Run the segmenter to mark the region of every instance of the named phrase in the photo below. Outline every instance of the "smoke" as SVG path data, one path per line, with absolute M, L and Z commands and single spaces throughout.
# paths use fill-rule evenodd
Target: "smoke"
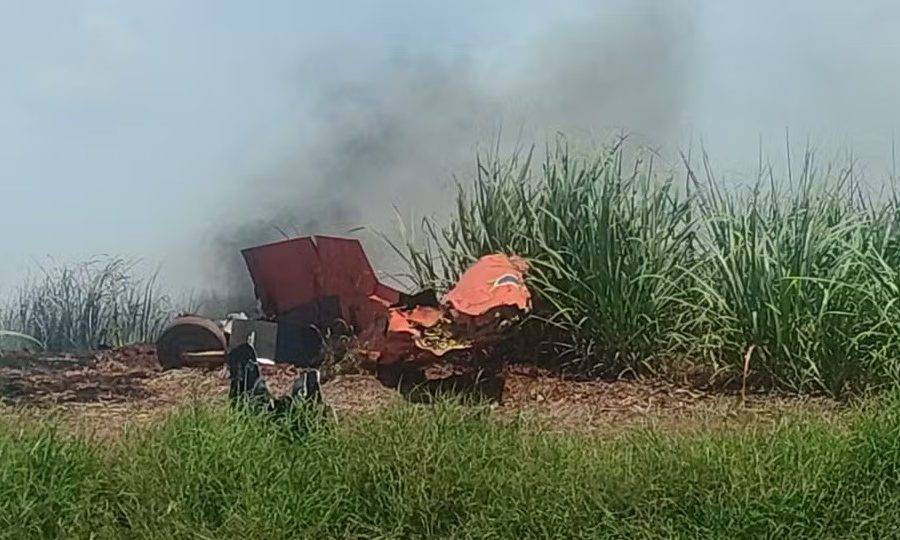
M 390 230 L 395 206 L 406 216 L 441 215 L 448 213 L 454 176 L 464 178 L 473 170 L 477 145 L 492 144 L 498 137 L 507 148 L 519 143 L 541 143 L 558 131 L 580 138 L 601 138 L 624 129 L 659 145 L 676 140 L 684 125 L 685 89 L 693 68 L 693 15 L 685 4 L 648 2 L 608 2 L 587 17 L 555 23 L 536 33 L 479 54 L 457 55 L 434 51 L 374 50 L 354 63 L 341 63 L 334 49 L 302 62 L 296 86 L 303 112 L 297 122 L 302 126 L 291 150 L 268 169 L 242 179 L 235 200 L 226 201 L 228 226 L 219 231 L 209 260 L 216 289 L 235 292 L 244 300 L 250 295 L 249 280 L 238 253 L 241 248 L 278 239 L 284 234 L 345 233 L 356 228 Z M 390 258 L 381 251 L 379 241 L 369 241 L 366 246 L 378 267 L 390 266 Z

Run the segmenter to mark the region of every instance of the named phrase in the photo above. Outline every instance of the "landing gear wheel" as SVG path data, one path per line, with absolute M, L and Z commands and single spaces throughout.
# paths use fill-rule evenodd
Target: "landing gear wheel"
M 197 316 L 184 316 L 176 319 L 169 325 L 159 338 L 156 345 L 158 360 L 163 369 L 171 369 L 183 367 L 215 367 L 222 364 L 226 347 L 226 338 L 220 327 L 212 320 Z M 185 356 L 185 353 L 207 352 L 205 351 L 222 351 L 223 357 L 213 356 L 208 358 Z

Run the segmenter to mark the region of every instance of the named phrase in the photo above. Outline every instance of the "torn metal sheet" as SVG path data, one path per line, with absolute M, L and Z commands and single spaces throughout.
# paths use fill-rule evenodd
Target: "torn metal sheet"
M 531 295 L 523 279 L 528 267 L 524 260 L 500 254 L 484 256 L 465 272 L 455 287 L 435 306 L 394 307 L 389 310 L 388 323 L 382 334 L 368 339 L 366 348 L 370 358 L 381 364 L 408 362 L 426 364 L 437 361 L 450 353 L 489 344 L 499 339 L 507 328 L 531 309 Z M 458 367 L 453 370 L 435 369 L 428 373 L 449 373 L 458 371 Z
M 400 298 L 400 292 L 379 282 L 359 240 L 326 236 L 310 236 L 287 240 L 245 249 L 242 253 L 255 286 L 256 294 L 266 315 L 273 319 L 298 309 L 313 310 L 316 303 L 329 298 L 339 301 L 340 316 L 351 325 L 363 328 L 385 313 L 387 305 L 395 304 Z
M 483 256 L 463 274 L 453 289 L 451 289 L 442 301 L 460 313 L 474 317 L 483 315 L 494 309 L 507 306 L 513 306 L 523 311 L 529 311 L 531 307 L 531 295 L 524 281 L 528 266 L 524 259 L 498 254 Z
M 313 301 L 320 296 L 320 288 L 318 284 L 321 267 L 312 237 L 302 237 L 245 249 L 242 253 L 255 288 L 255 293 L 261 304 L 263 312 L 271 318 Z

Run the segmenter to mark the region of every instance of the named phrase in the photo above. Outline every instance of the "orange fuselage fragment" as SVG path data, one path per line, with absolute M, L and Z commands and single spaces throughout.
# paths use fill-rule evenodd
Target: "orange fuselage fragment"
M 443 302 L 459 313 L 474 317 L 483 315 L 494 309 L 502 307 L 515 307 L 523 311 L 531 310 L 531 295 L 524 283 L 524 275 L 528 268 L 527 264 L 523 259 L 499 254 L 493 254 L 482 257 L 462 275 L 455 287 L 445 295 Z
M 483 256 L 465 272 L 455 286 L 443 298 L 440 305 L 390 308 L 388 312 L 388 321 L 385 333 L 370 342 L 367 348 L 374 352 L 379 364 L 389 364 L 410 361 L 425 364 L 438 361 L 451 351 L 485 345 L 501 336 L 502 323 L 531 310 L 531 294 L 524 282 L 524 276 L 528 266 L 523 259 L 499 254 Z

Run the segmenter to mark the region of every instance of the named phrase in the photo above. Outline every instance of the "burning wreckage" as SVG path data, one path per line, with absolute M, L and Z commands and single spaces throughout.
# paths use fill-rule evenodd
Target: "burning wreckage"
M 502 365 L 489 352 L 531 308 L 531 295 L 523 280 L 529 265 L 521 258 L 499 254 L 486 255 L 471 266 L 439 301 L 433 289 L 409 295 L 379 282 L 359 240 L 327 236 L 304 236 L 242 250 L 263 316 L 255 321 L 240 316 L 216 321 L 192 315 L 179 317 L 163 332 L 157 343 L 158 358 L 163 368 L 212 367 L 228 363 L 231 380 L 231 397 L 258 396 L 268 401 L 270 408 L 277 408 L 297 398 L 319 400 L 320 366 L 323 359 L 323 334 L 331 332 L 348 332 L 356 336 L 356 354 L 370 366 L 384 385 L 399 389 L 409 396 L 418 390 L 450 387 L 473 389 L 499 398 L 503 385 Z M 306 368 L 287 396 L 275 399 L 268 393 L 259 364 L 285 363 Z

